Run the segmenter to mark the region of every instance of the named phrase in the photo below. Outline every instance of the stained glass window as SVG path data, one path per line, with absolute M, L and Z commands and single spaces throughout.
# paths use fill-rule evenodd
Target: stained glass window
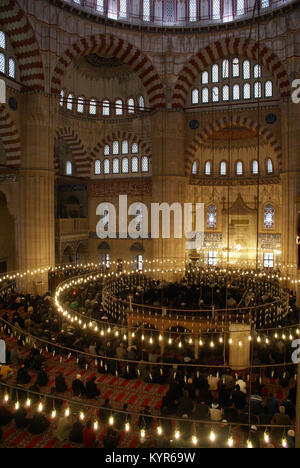
M 237 14 L 238 15 L 243 15 L 245 11 L 244 4 L 244 0 L 237 0 L 236 6 Z
M 240 98 L 240 88 L 238 84 L 236 84 L 233 86 L 232 95 L 232 99 L 235 100 L 239 100 Z
M 249 83 L 245 83 L 243 86 L 243 98 L 246 99 L 250 99 L 251 97 L 251 87 Z
M 261 88 L 261 83 L 259 82 L 255 82 L 254 85 L 254 98 L 256 98 L 257 99 L 262 97 Z
M 217 209 L 215 204 L 212 204 L 207 207 L 207 228 L 216 228 L 217 216 Z
M 242 161 L 238 161 L 236 164 L 236 175 L 242 175 L 243 173 L 243 165 Z
M 143 96 L 140 96 L 139 99 L 139 108 L 140 110 L 144 110 L 145 107 L 144 100 Z
M 189 0 L 189 20 L 192 21 L 196 21 L 197 19 L 197 0 Z
M 104 0 L 96 0 L 96 10 L 100 12 L 104 12 Z
M 261 76 L 261 66 L 259 64 L 255 64 L 257 65 L 254 65 L 254 78 L 260 78 Z
M 61 90 L 60 95 L 60 106 L 63 106 L 64 104 L 64 100 L 65 94 L 64 90 Z
M 220 0 L 212 0 L 212 18 L 215 20 L 220 19 L 221 8 L 220 5 Z
M 266 229 L 270 229 L 274 228 L 275 216 L 275 211 L 273 205 L 269 204 L 266 204 L 264 208 L 264 228 Z
M 146 21 L 150 21 L 150 0 L 143 0 L 143 20 Z
M 123 115 L 123 106 L 122 99 L 121 101 L 120 99 L 115 101 L 115 114 L 119 116 L 119 115 Z
M 215 87 L 212 88 L 212 102 L 218 102 L 219 100 L 219 88 L 215 86 Z

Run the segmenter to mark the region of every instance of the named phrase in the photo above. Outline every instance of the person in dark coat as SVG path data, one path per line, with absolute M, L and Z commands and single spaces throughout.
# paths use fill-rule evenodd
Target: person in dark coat
M 29 374 L 26 370 L 24 364 L 22 364 L 17 373 L 17 384 L 20 385 L 25 385 L 29 383 L 31 379 L 30 375 Z
M 86 396 L 88 399 L 95 399 L 99 396 L 101 392 L 99 391 L 95 382 L 96 378 L 97 377 L 93 377 L 92 379 L 86 382 L 86 386 L 85 390 Z
M 64 378 L 62 373 L 61 373 L 56 377 L 55 382 L 55 389 L 57 393 L 64 393 L 68 388 L 66 383 L 65 378 Z
M 84 426 L 80 420 L 77 420 L 73 425 L 70 434 L 69 439 L 71 442 L 78 443 L 82 443 L 82 432 L 84 428 Z
M 43 433 L 49 427 L 50 423 L 44 414 L 39 412 L 36 412 L 33 417 L 30 421 L 28 429 L 32 434 L 34 434 L 38 435 Z
M 107 433 L 104 437 L 103 440 L 103 447 L 106 448 L 116 448 L 118 444 L 120 436 L 112 427 L 108 428 Z
M 144 429 L 149 430 L 153 425 L 153 419 L 149 406 L 146 406 L 139 418 L 138 422 L 138 426 L 140 429 Z
M 239 385 L 236 385 L 235 389 L 232 393 L 232 400 L 236 409 L 241 410 L 245 408 L 246 404 L 246 399 L 245 395 L 240 389 Z
M 39 372 L 38 372 L 36 381 L 36 385 L 40 387 L 44 387 L 44 386 L 48 385 L 49 381 L 49 378 L 46 372 L 44 367 L 43 366 Z
M 85 394 L 85 387 L 82 381 L 81 380 L 81 376 L 82 375 L 78 374 L 72 384 L 72 389 L 75 396 L 84 396 Z

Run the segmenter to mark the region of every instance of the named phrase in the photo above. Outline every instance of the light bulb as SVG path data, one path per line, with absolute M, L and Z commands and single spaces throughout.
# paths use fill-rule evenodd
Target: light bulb
M 42 412 L 43 408 L 43 404 L 41 403 L 39 403 L 38 407 L 38 411 L 41 412 Z
M 54 419 L 56 416 L 56 410 L 53 410 L 51 414 L 51 418 Z
M 96 420 L 94 423 L 94 429 L 95 431 L 98 430 L 98 423 Z
M 233 439 L 231 436 L 228 440 L 228 446 L 231 447 L 233 446 Z
M 114 423 L 114 417 L 112 416 L 110 416 L 109 421 L 109 425 L 111 425 L 111 427 Z
M 68 407 L 65 411 L 65 415 L 67 418 L 70 414 L 70 410 Z
M 143 428 L 140 433 L 142 439 L 145 438 L 145 431 Z
M 19 402 L 16 402 L 15 406 L 15 410 L 18 410 L 20 406 Z
M 198 440 L 196 436 L 194 434 L 192 437 L 192 442 L 195 446 L 198 442 Z
M 284 437 L 282 440 L 282 446 L 283 448 L 287 448 L 287 441 Z
M 84 416 L 85 417 L 83 412 L 80 412 L 80 419 L 83 420 L 84 420 Z
M 215 441 L 216 437 L 216 436 L 213 430 L 210 432 L 210 433 L 209 437 L 212 442 Z
M 175 433 L 175 438 L 177 441 L 180 437 L 180 433 L 179 430 L 176 430 Z
M 130 428 L 130 424 L 127 422 L 126 421 L 125 427 L 125 431 L 128 432 L 129 432 Z
M 264 439 L 265 443 L 267 443 L 268 445 L 270 438 L 269 440 L 269 436 L 265 431 L 264 435 Z
M 251 442 L 251 441 L 248 440 L 247 443 L 247 448 L 253 448 L 253 446 Z
M 162 428 L 163 427 L 159 426 L 158 425 L 157 430 L 158 435 L 161 435 L 162 433 Z
M 31 403 L 31 400 L 28 398 L 26 401 L 26 406 L 29 407 L 30 407 Z

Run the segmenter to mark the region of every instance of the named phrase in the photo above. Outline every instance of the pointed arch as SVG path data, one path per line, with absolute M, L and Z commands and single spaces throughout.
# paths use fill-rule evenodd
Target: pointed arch
M 202 48 L 197 54 L 191 57 L 181 71 L 175 85 L 174 90 L 172 104 L 173 108 L 184 107 L 187 96 L 196 77 L 209 66 L 219 60 L 231 56 L 245 57 L 251 59 L 259 61 L 273 75 L 281 97 L 289 97 L 290 93 L 290 88 L 288 76 L 286 71 L 280 60 L 274 52 L 262 44 L 259 47 L 258 43 L 247 39 L 230 37 L 221 41 L 217 41 L 213 44 Z
M 62 78 L 67 69 L 76 58 L 93 53 L 97 53 L 103 56 L 116 57 L 129 66 L 137 75 L 141 80 L 148 96 L 149 103 L 152 108 L 165 107 L 165 97 L 163 85 L 159 76 L 150 59 L 134 46 L 126 41 L 115 36 L 107 34 L 107 35 L 102 34 L 97 36 L 93 35 L 89 37 L 81 39 L 68 48 L 58 60 L 53 73 L 51 84 L 51 92 L 59 94 L 61 87 Z
M 30 23 L 16 1 L 17 0 L 1 0 L 0 11 L 0 19 L 1 27 L 7 35 L 15 52 L 15 57 L 18 63 L 20 75 L 20 81 L 25 85 L 36 90 L 44 90 L 44 75 L 43 64 L 38 43 L 33 29 Z
M 19 132 L 14 121 L 11 117 L 6 105 L 0 105 L 0 138 L 4 147 L 6 155 L 6 165 L 8 166 L 19 167 L 21 162 L 21 140 Z
M 185 169 L 187 177 L 190 174 L 192 162 L 194 161 L 196 153 L 200 145 L 206 140 L 215 132 L 223 128 L 231 126 L 242 126 L 259 132 L 271 146 L 277 157 L 279 170 L 281 169 L 282 163 L 282 154 L 281 145 L 271 132 L 266 127 L 262 126 L 253 120 L 245 117 L 237 116 L 233 116 L 230 120 L 226 117 L 215 121 L 204 128 L 197 134 L 187 148 L 185 159 Z
M 89 177 L 90 173 L 89 174 L 90 168 L 90 164 L 85 148 L 77 134 L 70 128 L 61 128 L 57 130 L 57 137 L 62 138 L 68 145 L 71 151 L 76 165 L 78 177 L 85 178 Z M 55 163 L 55 167 L 58 168 L 58 162 L 56 159 Z

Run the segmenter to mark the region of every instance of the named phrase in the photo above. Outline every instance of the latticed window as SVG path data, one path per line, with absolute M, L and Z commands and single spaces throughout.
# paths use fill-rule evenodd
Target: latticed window
M 197 89 L 193 89 L 192 92 L 192 104 L 198 104 L 199 102 L 199 90 Z
M 119 160 L 118 158 L 114 158 L 113 161 L 113 173 L 115 174 L 119 173 Z
M 247 79 L 246 80 L 250 79 L 251 75 L 251 71 L 250 62 L 249 60 L 244 60 L 243 65 L 243 79 Z
M 72 176 L 73 168 L 72 163 L 71 161 L 67 161 L 66 164 L 66 175 L 70 176 L 71 174 Z
M 232 95 L 232 99 L 235 100 L 239 100 L 240 98 L 240 88 L 238 84 L 236 84 L 233 86 Z
M 222 78 L 226 79 L 229 78 L 229 60 L 226 59 L 222 61 Z
M 63 106 L 64 104 L 64 100 L 65 94 L 64 90 L 61 90 L 60 95 L 60 106 Z
M 96 10 L 100 12 L 104 12 L 104 0 L 96 0 Z
M 123 140 L 122 143 L 122 154 L 128 154 L 129 150 L 128 140 L 127 142 L 127 140 Z
M 118 155 L 119 153 L 119 141 L 115 140 L 114 142 L 113 140 L 113 153 L 114 155 Z
M 77 103 L 77 112 L 79 113 L 83 113 L 84 111 L 84 99 L 83 97 L 79 97 Z
M 261 66 L 259 64 L 255 64 L 257 65 L 254 65 L 254 78 L 260 78 L 261 76 Z
M 196 21 L 197 19 L 197 0 L 189 0 L 189 20 L 192 21 Z
M 222 100 L 225 101 L 229 101 L 229 87 L 228 85 L 224 85 L 222 88 Z
M 134 99 L 132 98 L 131 97 L 128 101 L 128 113 L 133 114 L 135 111 L 134 103 Z
M 107 156 L 110 154 L 110 146 L 109 145 L 105 145 L 104 148 L 104 155 Z
M 212 90 L 212 101 L 214 102 L 218 102 L 219 100 L 219 88 L 217 87 L 213 87 Z
M 0 72 L 4 74 L 5 74 L 6 70 L 6 58 L 4 54 L 2 53 L 0 53 Z
M 123 115 L 123 105 L 122 100 L 116 100 L 115 103 L 115 114 L 119 116 L 122 115 Z
M 243 15 L 245 13 L 244 0 L 237 0 L 236 5 L 236 9 L 237 11 L 236 10 L 237 15 Z
M 243 162 L 241 161 L 237 161 L 236 166 L 236 175 L 243 175 Z
M 202 72 L 202 84 L 208 84 L 209 80 L 209 76 L 207 71 L 203 71 L 205 72 Z
M 261 0 L 261 8 L 265 8 L 270 6 L 270 0 Z
M 254 98 L 256 98 L 257 99 L 262 97 L 261 94 L 261 83 L 259 82 L 255 82 L 254 85 Z
M 198 162 L 196 161 L 194 161 L 192 167 L 192 175 L 196 175 L 198 172 Z
M 110 172 L 110 160 L 108 159 L 104 159 L 104 174 L 109 174 Z
M 266 229 L 270 229 L 274 228 L 275 218 L 275 212 L 274 208 L 272 204 L 266 204 L 264 208 L 264 228 Z
M 216 64 L 215 63 L 212 67 L 212 82 L 215 83 L 219 81 L 219 66 Z
M 127 16 L 127 0 L 120 0 L 120 12 L 119 14 L 120 18 L 126 18 Z
M 74 98 L 72 94 L 69 94 L 67 100 L 67 108 L 68 110 L 72 110 L 73 108 L 73 100 Z
M 128 173 L 129 171 L 129 162 L 128 158 L 123 158 L 122 161 L 122 173 Z
M 136 143 L 132 143 L 131 153 L 133 154 L 137 154 L 139 150 L 138 148 L 138 144 Z
M 143 156 L 141 160 L 141 166 L 142 172 L 149 172 L 149 158 L 147 156 Z
M 268 174 L 273 173 L 273 163 L 271 159 L 269 158 L 267 158 L 266 162 L 267 172 Z
M 0 31 L 0 48 L 5 49 L 6 49 L 6 37 L 4 32 L 2 31 Z
M 209 101 L 209 89 L 207 88 L 203 88 L 202 91 L 202 103 L 208 103 Z
M 110 104 L 109 100 L 104 100 L 103 103 L 102 108 L 102 112 L 103 116 L 109 116 L 110 114 Z
M 150 21 L 150 0 L 143 0 L 143 20 L 146 21 Z
M 250 99 L 251 97 L 251 87 L 249 83 L 244 83 L 243 88 L 243 99 Z
M 8 63 L 8 73 L 9 77 L 15 79 L 16 77 L 16 63 L 14 59 L 15 58 L 10 57 Z
M 215 20 L 220 19 L 221 10 L 220 1 L 221 0 L 212 0 L 212 18 Z
M 254 160 L 252 163 L 252 174 L 257 175 L 259 172 L 259 165 L 257 160 Z
M 91 101 L 90 99 L 89 108 L 89 114 L 92 115 L 96 115 L 97 108 L 96 105 L 96 100 L 92 99 Z
M 100 175 L 101 173 L 101 162 L 100 160 L 96 160 L 94 164 L 94 169 L 95 175 Z
M 220 165 L 220 175 L 222 175 L 223 176 L 227 174 L 227 165 L 226 161 L 222 161 Z
M 205 175 L 211 175 L 212 169 L 211 161 L 207 161 L 205 164 Z
M 240 65 L 239 60 L 238 58 L 234 58 L 232 61 L 232 77 L 235 78 L 240 76 Z
M 122 159 L 122 173 L 127 173 L 125 174 L 129 173 L 129 160 L 127 157 Z
M 268 253 L 264 252 L 263 257 L 263 264 L 265 268 L 273 268 L 274 266 L 274 254 L 272 253 Z
M 137 173 L 139 169 L 138 159 L 137 157 L 133 157 L 131 160 L 131 172 L 133 173 Z
M 140 110 L 144 110 L 145 107 L 144 100 L 143 96 L 140 96 L 139 99 L 139 108 Z
M 207 207 L 207 228 L 216 228 L 217 224 L 217 209 L 215 204 L 212 204 Z
M 273 95 L 273 84 L 271 80 L 269 80 L 265 82 L 265 97 L 272 97 Z

